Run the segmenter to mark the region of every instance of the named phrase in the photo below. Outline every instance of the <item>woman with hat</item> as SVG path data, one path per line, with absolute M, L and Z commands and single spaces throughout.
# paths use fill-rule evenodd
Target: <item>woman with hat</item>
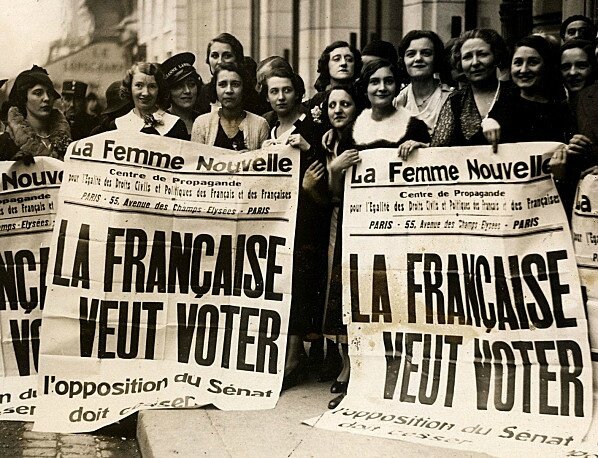
M 179 117 L 165 111 L 169 106 L 169 93 L 163 73 L 157 63 L 139 62 L 131 67 L 127 72 L 121 84 L 120 91 L 120 98 L 132 102 L 134 108 L 123 116 L 116 118 L 111 125 L 111 129 L 133 132 L 138 132 L 181 139 L 188 139 L 188 133 L 184 123 Z
M 92 130 L 90 135 L 94 135 L 114 129 L 114 127 L 111 128 L 111 124 L 113 124 L 115 119 L 124 115 L 133 109 L 134 106 L 132 102 L 120 98 L 120 94 L 121 80 L 117 80 L 110 84 L 105 93 L 106 101 L 106 107 L 100 115 L 100 124 Z
M 62 159 L 71 140 L 70 127 L 64 115 L 58 110 L 53 108 L 54 103 L 61 95 L 55 90 L 46 70 L 34 65 L 31 69 L 21 72 L 17 77 L 9 96 L 10 107 L 7 117 L 7 130 L 0 137 L 0 160 L 20 160 L 28 164 L 34 162 L 34 157 L 45 156 Z
M 162 69 L 170 92 L 170 99 L 171 105 L 169 112 L 179 117 L 184 122 L 188 132 L 191 132 L 194 121 L 200 113 L 194 110 L 199 91 L 202 85 L 201 79 L 193 65 L 195 61 L 195 56 L 189 52 L 183 52 L 175 55 L 169 58 L 160 65 Z M 187 139 L 191 139 L 189 134 Z

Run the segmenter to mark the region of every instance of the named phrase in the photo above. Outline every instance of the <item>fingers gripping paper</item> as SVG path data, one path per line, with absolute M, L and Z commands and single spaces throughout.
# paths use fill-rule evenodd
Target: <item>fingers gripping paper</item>
M 39 402 L 34 429 L 50 431 L 90 431 L 144 408 L 187 407 L 212 403 L 223 409 L 267 409 L 276 405 L 284 364 L 290 297 L 292 257 L 298 177 L 298 156 L 290 147 L 237 154 L 207 146 L 147 135 L 123 135 L 115 131 L 72 144 L 68 153 L 49 266 L 47 307 L 44 311 L 40 355 Z
M 343 304 L 350 342 L 351 377 L 348 395 L 337 409 L 323 415 L 317 422 L 317 427 L 501 455 L 532 452 L 566 456 L 586 434 L 592 415 L 592 371 L 580 285 L 566 217 L 547 167 L 551 152 L 558 144 L 502 144 L 499 154 L 492 154 L 488 147 L 422 149 L 407 161 L 398 159 L 394 150 L 373 150 L 361 152 L 362 162 L 346 175 L 343 229 Z

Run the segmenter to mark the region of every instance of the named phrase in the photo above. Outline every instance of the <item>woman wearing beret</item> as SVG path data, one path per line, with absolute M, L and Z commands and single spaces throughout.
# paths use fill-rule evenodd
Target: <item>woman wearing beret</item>
M 120 93 L 121 99 L 133 102 L 134 108 L 123 116 L 116 118 L 110 128 L 125 131 L 143 133 L 181 139 L 188 139 L 188 133 L 184 123 L 179 117 L 165 111 L 169 106 L 169 92 L 162 72 L 158 65 L 154 63 L 140 62 L 132 66 L 127 72 L 121 84 Z
M 179 117 L 184 122 L 188 132 L 190 133 L 195 119 L 200 113 L 194 109 L 196 104 L 199 91 L 202 85 L 201 78 L 194 67 L 195 57 L 192 53 L 187 52 L 177 54 L 169 58 L 160 65 L 165 76 L 166 82 L 170 92 L 170 100 L 171 104 L 169 112 Z M 191 138 L 189 133 L 188 139 Z
M 0 160 L 20 160 L 28 164 L 34 162 L 34 157 L 45 156 L 62 159 L 71 140 L 70 128 L 67 120 L 59 110 L 53 108 L 54 102 L 61 97 L 56 90 L 45 69 L 34 65 L 31 69 L 21 72 L 17 77 L 9 96 L 10 109 L 8 111 L 6 131 L 0 136 Z

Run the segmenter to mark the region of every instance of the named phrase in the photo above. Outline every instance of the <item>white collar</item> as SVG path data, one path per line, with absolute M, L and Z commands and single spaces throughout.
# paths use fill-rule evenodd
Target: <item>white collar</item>
M 130 132 L 140 132 L 145 126 L 144 120 L 132 110 L 120 118 L 116 118 L 115 122 L 117 129 Z M 155 130 L 162 136 L 169 132 L 180 118 L 162 110 L 158 110 L 152 115 L 157 119 L 161 119 L 164 124 L 158 124 L 154 126 Z

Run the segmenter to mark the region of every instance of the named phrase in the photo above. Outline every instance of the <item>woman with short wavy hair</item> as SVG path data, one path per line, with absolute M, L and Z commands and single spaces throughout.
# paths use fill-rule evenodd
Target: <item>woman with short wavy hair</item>
M 395 106 L 401 106 L 406 108 L 416 117 L 426 123 L 429 133 L 433 133 L 441 109 L 453 90 L 441 81 L 443 77 L 448 80 L 449 71 L 446 64 L 444 43 L 436 33 L 426 30 L 414 30 L 407 33 L 398 47 L 400 69 L 408 76 L 410 82 L 399 94 L 394 101 Z M 436 74 L 440 75 L 440 79 L 434 78 Z
M 465 77 L 466 83 L 462 89 L 453 92 L 444 105 L 439 115 L 437 124 L 432 137 L 432 146 L 455 146 L 482 145 L 488 143 L 482 129 L 482 122 L 495 104 L 499 103 L 504 95 L 504 83 L 499 82 L 497 71 L 507 66 L 509 57 L 507 46 L 503 38 L 495 31 L 491 29 L 475 29 L 463 33 L 455 43 L 452 49 L 451 62 L 457 71 Z
M 121 99 L 132 103 L 135 107 L 125 115 L 115 119 L 111 125 L 111 129 L 121 130 L 131 132 L 138 132 L 181 139 L 188 139 L 188 133 L 184 123 L 179 117 L 166 112 L 169 107 L 169 91 L 163 73 L 157 63 L 139 62 L 131 67 L 126 73 L 121 83 L 120 94 Z

